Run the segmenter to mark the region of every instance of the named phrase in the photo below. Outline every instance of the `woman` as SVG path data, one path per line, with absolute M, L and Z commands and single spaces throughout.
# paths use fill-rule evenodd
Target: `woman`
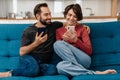
M 71 4 L 66 7 L 64 12 L 64 16 L 66 20 L 67 25 L 60 28 L 56 30 L 56 38 L 57 40 L 54 44 L 54 49 L 57 55 L 61 57 L 63 61 L 59 62 L 57 65 L 58 72 L 59 74 L 63 74 L 69 76 L 76 76 L 86 74 L 113 74 L 117 72 L 114 70 L 112 70 L 108 69 L 110 70 L 100 71 L 96 71 L 88 70 L 88 69 L 90 66 L 91 62 L 91 58 L 90 58 L 92 51 L 91 43 L 90 40 L 89 35 L 86 29 L 82 24 L 78 24 L 78 20 L 79 21 L 83 19 L 82 11 L 81 8 L 79 4 Z

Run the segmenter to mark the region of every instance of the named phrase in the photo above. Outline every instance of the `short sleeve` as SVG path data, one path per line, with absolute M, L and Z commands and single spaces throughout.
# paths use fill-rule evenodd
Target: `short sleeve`
M 21 42 L 20 46 L 22 47 L 23 46 L 30 44 L 30 41 L 27 30 L 24 30 L 21 38 Z

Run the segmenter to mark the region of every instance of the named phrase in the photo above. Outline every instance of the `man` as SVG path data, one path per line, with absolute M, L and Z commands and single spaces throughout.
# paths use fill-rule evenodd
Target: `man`
M 50 63 L 54 52 L 53 48 L 53 44 L 55 41 L 55 35 L 56 29 L 63 26 L 64 25 L 60 22 L 51 22 L 51 13 L 49 9 L 47 4 L 45 3 L 40 3 L 42 4 L 37 4 L 34 9 L 34 15 L 37 20 L 37 22 L 33 25 L 25 29 L 23 33 L 21 41 L 20 54 L 21 58 L 20 59 L 20 64 L 18 68 L 11 71 L 0 73 L 0 77 L 17 76 L 29 76 L 29 77 L 41 75 L 53 75 L 57 73 L 55 65 L 51 64 Z M 39 35 L 38 33 L 39 31 Z
M 56 73 L 56 67 L 54 65 L 50 64 L 49 64 L 51 60 L 52 56 L 54 52 L 53 48 L 53 44 L 55 41 L 55 33 L 56 29 L 62 26 L 62 23 L 58 22 L 51 22 L 51 13 L 49 9 L 47 4 L 45 3 L 41 3 L 43 4 L 37 4 L 34 9 L 34 13 L 35 17 L 37 20 L 37 22 L 33 25 L 25 29 L 22 36 L 20 51 L 20 55 L 21 57 L 20 62 L 20 66 L 18 68 L 11 71 L 6 72 L 2 73 L 0 73 L 0 77 L 7 77 L 11 75 L 14 76 L 37 76 L 38 74 L 41 75 L 52 75 Z M 45 31 L 44 34 L 41 30 L 41 32 L 38 36 L 38 28 L 43 29 L 43 27 Z

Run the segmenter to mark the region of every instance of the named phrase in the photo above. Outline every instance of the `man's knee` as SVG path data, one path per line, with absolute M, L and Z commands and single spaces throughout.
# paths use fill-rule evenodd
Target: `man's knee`
M 53 75 L 57 74 L 57 70 L 55 65 L 51 64 L 41 64 L 40 67 L 41 67 L 41 71 L 43 75 Z

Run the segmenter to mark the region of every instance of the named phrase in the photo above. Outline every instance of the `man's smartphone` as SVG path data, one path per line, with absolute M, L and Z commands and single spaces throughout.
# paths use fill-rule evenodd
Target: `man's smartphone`
M 73 31 L 74 33 L 75 29 L 75 26 L 67 26 L 67 31 L 71 31 L 69 32 Z
M 38 28 L 38 35 L 41 35 L 39 34 L 43 32 L 43 36 L 42 34 L 43 37 L 46 33 L 46 28 Z

